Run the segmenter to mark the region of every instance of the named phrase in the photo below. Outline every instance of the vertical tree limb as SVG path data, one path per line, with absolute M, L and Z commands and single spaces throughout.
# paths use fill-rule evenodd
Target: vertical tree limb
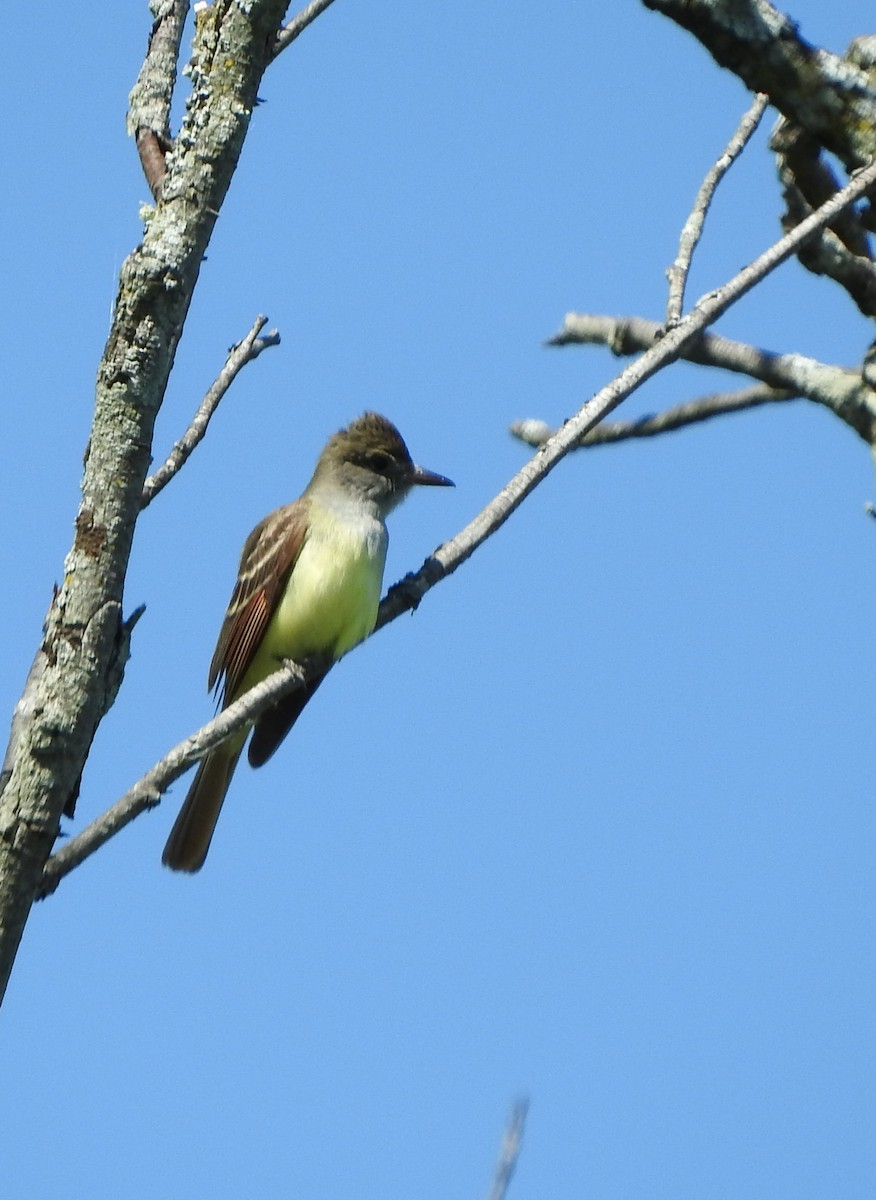
M 61 586 L 49 610 L 42 647 L 47 657 L 32 696 L 32 717 L 17 744 L 0 804 L 0 998 L 5 989 L 43 865 L 57 836 L 61 812 L 74 794 L 98 724 L 111 701 L 124 634 L 121 622 L 124 580 L 151 452 L 153 429 L 207 244 L 241 152 L 272 41 L 286 9 L 283 0 L 217 0 L 196 22 L 192 94 L 164 183 L 162 196 L 139 247 L 123 263 L 110 334 L 98 372 L 93 425 L 85 459 L 81 501 Z

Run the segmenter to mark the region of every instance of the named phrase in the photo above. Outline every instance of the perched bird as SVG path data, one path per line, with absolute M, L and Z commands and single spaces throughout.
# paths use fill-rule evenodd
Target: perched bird
M 277 669 L 282 660 L 321 656 L 331 664 L 370 634 L 376 621 L 388 541 L 385 518 L 415 485 L 453 486 L 449 479 L 415 465 L 399 432 L 389 420 L 368 411 L 329 439 L 319 458 L 312 478 L 299 499 L 267 515 L 245 540 L 236 581 L 209 671 L 208 687 L 220 689 L 223 709 Z M 175 870 L 197 872 L 203 865 L 228 787 L 249 732 L 248 727 L 203 758 L 164 849 L 162 863 Z M 247 756 L 252 767 L 259 767 L 273 755 L 330 668 L 271 707 L 255 721 Z

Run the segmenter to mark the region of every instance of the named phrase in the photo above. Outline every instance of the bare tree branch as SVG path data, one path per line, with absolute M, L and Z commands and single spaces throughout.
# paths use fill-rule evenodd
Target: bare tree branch
M 129 135 L 134 136 L 146 179 L 154 198 L 160 200 L 166 171 L 166 153 L 171 144 L 169 117 L 176 80 L 181 36 L 189 6 L 188 0 L 151 0 L 150 8 L 155 18 L 144 62 L 130 95 L 127 123 Z
M 590 400 L 553 437 L 549 439 L 499 493 L 458 535 L 438 548 L 417 571 L 393 586 L 382 600 L 375 629 L 380 629 L 402 613 L 416 608 L 427 591 L 462 565 L 488 537 L 498 530 L 535 487 L 579 444 L 581 438 L 648 378 L 681 355 L 687 345 L 709 325 L 794 252 L 803 240 L 814 235 L 845 205 L 853 202 L 876 184 L 876 162 L 858 175 L 846 188 L 717 291 L 703 298 L 693 310 Z M 258 686 L 257 698 L 249 694 L 221 714 L 221 734 L 211 722 L 208 735 L 216 741 L 192 743 L 192 738 L 179 745 L 132 789 L 133 799 L 123 798 L 111 811 L 95 823 L 99 830 L 92 835 L 100 845 L 138 812 L 156 804 L 158 795 L 189 765 L 219 741 L 246 725 L 253 716 L 248 704 L 268 706 L 284 690 L 294 687 L 291 664 L 270 676 Z M 49 878 L 58 868 L 46 863 Z M 36 877 L 30 891 L 31 898 L 37 886 Z M 72 842 L 65 849 L 70 859 Z
M 770 148 L 777 156 L 780 180 L 786 193 L 789 211 L 783 228 L 788 228 L 823 203 L 843 186 L 813 136 L 801 130 L 786 118 L 780 118 L 770 137 Z M 838 215 L 830 227 L 854 256 L 870 257 L 869 238 L 862 219 L 862 213 L 853 207 Z M 793 196 L 788 198 L 787 189 L 793 189 Z M 797 211 L 792 211 L 792 202 L 797 205 Z
M 171 784 L 193 764 L 235 732 L 252 721 L 284 696 L 300 687 L 325 666 L 315 663 L 303 665 L 287 662 L 279 669 L 173 748 L 119 799 L 49 859 L 44 868 L 35 898 L 42 899 L 54 892 L 62 879 L 141 813 L 156 806 Z
M 828 229 L 823 232 L 815 246 L 802 248 L 797 254 L 801 264 L 812 273 L 825 276 L 837 283 L 846 291 L 861 313 L 869 317 L 876 316 L 876 265 L 870 258 L 856 255 L 849 250 L 835 233 Z M 787 227 L 800 219 L 803 212 L 809 211 L 808 207 L 789 202 L 788 212 L 783 220 L 783 227 Z M 786 198 L 790 198 L 790 189 L 786 189 Z
M 528 1099 L 522 1099 L 515 1104 L 510 1114 L 503 1138 L 499 1159 L 496 1166 L 493 1182 L 487 1200 L 505 1200 L 522 1148 L 522 1142 L 529 1105 Z
M 110 332 L 98 372 L 94 417 L 87 451 L 74 541 L 64 564 L 63 580 L 47 616 L 43 645 L 47 660 L 34 689 L 31 718 L 16 743 L 0 805 L 0 996 L 4 993 L 42 869 L 58 832 L 61 815 L 75 793 L 95 732 L 114 696 L 126 639 L 121 619 L 123 587 L 150 457 L 153 430 L 207 245 L 242 149 L 267 58 L 267 45 L 285 16 L 286 0 L 217 0 L 196 23 L 190 100 L 158 202 L 138 248 L 124 261 Z
M 693 311 L 646 349 L 640 357 L 586 403 L 519 471 L 506 486 L 455 538 L 438 548 L 421 567 L 392 588 L 381 605 L 377 628 L 382 627 L 400 613 L 415 608 L 429 589 L 456 570 L 486 539 L 499 529 L 526 497 L 568 453 L 578 445 L 582 437 L 640 385 L 668 363 L 681 356 L 717 318 L 836 215 L 841 210 L 871 190 L 876 180 L 876 161 L 859 173 L 844 189 L 721 288 L 702 298 Z M 855 426 L 842 410 L 837 414 Z
M 858 168 L 871 159 L 876 120 L 876 94 L 867 72 L 854 63 L 812 46 L 801 37 L 793 21 L 765 0 L 643 0 L 645 7 L 661 13 L 692 33 L 720 65 L 734 72 L 751 92 L 767 94 L 773 106 L 840 158 L 847 168 Z
M 601 424 L 587 433 L 575 448 L 580 449 L 655 436 L 737 412 L 800 398 L 798 393 L 778 390 L 764 386 L 754 386 L 733 392 L 709 394 L 673 407 L 655 415 L 644 416 L 635 420 Z M 539 447 L 551 438 L 557 431 L 536 418 L 512 422 L 508 430 L 517 438 L 530 446 Z
M 330 6 L 333 0 L 313 0 L 291 20 L 279 30 L 272 48 L 272 54 L 275 58 L 285 49 L 324 11 Z
M 790 393 L 827 407 L 870 445 L 876 437 L 876 394 L 861 371 L 822 363 L 802 355 L 781 355 L 713 334 L 704 334 L 691 340 L 679 356 L 687 361 L 745 374 L 780 392 Z M 548 339 L 547 345 L 594 344 L 606 345 L 617 356 L 635 355 L 659 343 L 664 329 L 659 323 L 640 317 L 617 318 L 594 314 L 567 314 L 562 330 Z
M 693 33 L 720 64 L 734 72 L 750 88 L 764 94 L 783 115 L 770 143 L 779 156 L 780 173 L 788 209 L 782 224 L 785 229 L 822 204 L 840 186 L 821 151 L 833 151 L 849 169 L 858 166 L 872 158 L 873 130 L 876 125 L 876 85 L 872 68 L 876 58 L 876 41 L 872 38 L 855 39 L 844 58 L 813 47 L 800 36 L 796 24 L 766 0 L 643 0 L 645 6 L 659 11 Z M 866 206 L 862 214 L 848 209 L 832 222 L 830 231 L 802 246 L 798 255 L 803 266 L 840 284 L 866 316 L 876 315 L 876 275 L 865 230 L 876 223 L 872 206 Z
M 871 89 L 876 93 L 876 34 L 864 34 L 853 39 L 846 50 L 845 57 L 847 61 L 865 72 L 871 83 Z M 860 210 L 852 213 L 855 220 L 872 233 L 876 233 L 876 207 L 871 199 L 868 203 L 862 205 Z M 856 252 L 854 244 L 848 241 L 849 248 Z M 811 206 L 816 208 L 818 200 Z
M 768 103 L 768 97 L 760 93 L 754 100 L 742 119 L 736 131 L 720 157 L 705 177 L 695 199 L 694 206 L 683 227 L 677 256 L 667 272 L 670 286 L 666 314 L 666 326 L 671 327 L 681 318 L 683 308 L 684 294 L 694 252 L 702 234 L 705 219 L 717 186 L 732 164 L 740 154 L 757 128 Z
M 841 285 L 865 316 L 876 316 L 876 265 L 873 261 L 867 232 L 858 213 L 853 209 L 842 214 L 816 238 L 799 250 L 797 256 L 802 265 L 812 273 L 829 277 Z M 783 229 L 791 228 L 838 189 L 839 183 L 813 138 L 783 120 L 774 132 L 770 145 L 777 154 L 778 171 L 786 206 L 782 222 Z
M 210 421 L 225 393 L 244 366 L 255 360 L 264 349 L 280 344 L 280 334 L 275 328 L 262 338 L 258 335 L 267 322 L 267 317 L 260 315 L 244 339 L 230 350 L 224 366 L 206 394 L 184 435 L 174 445 L 164 464 L 145 480 L 142 497 L 142 505 L 144 509 L 178 472 L 205 435 Z

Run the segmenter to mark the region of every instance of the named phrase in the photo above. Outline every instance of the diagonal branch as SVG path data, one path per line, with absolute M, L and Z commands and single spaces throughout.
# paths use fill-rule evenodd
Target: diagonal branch
M 333 0 L 313 0 L 291 20 L 279 30 L 272 48 L 272 57 L 276 58 L 287 47 L 324 11 L 330 6 Z
M 582 437 L 652 375 L 680 356 L 703 331 L 841 211 L 865 195 L 876 185 L 876 162 L 872 163 L 807 219 L 772 246 L 721 288 L 702 298 L 696 308 L 595 395 L 533 456 L 505 487 L 457 536 L 437 549 L 418 570 L 393 588 L 381 604 L 378 629 L 402 612 L 415 608 L 429 589 L 455 571 L 489 537 L 499 529 L 528 495 L 579 442 Z
M 692 340 L 795 251 L 804 239 L 812 236 L 844 206 L 854 202 L 876 184 L 876 162 L 859 174 L 846 188 L 717 291 L 703 298 L 693 311 L 590 400 L 553 437 L 549 439 L 499 493 L 459 534 L 436 549 L 419 570 L 392 587 L 381 603 L 376 628 L 381 629 L 402 613 L 416 608 L 426 592 L 461 566 L 485 540 L 499 529 L 523 501 L 579 443 L 581 438 L 648 378 L 679 357 Z M 247 725 L 255 713 L 304 680 L 293 665 L 286 665 L 228 709 L 208 727 L 210 742 L 185 739 L 132 789 L 139 797 L 128 804 L 124 798 L 105 815 L 93 824 L 100 829 L 98 844 L 103 844 L 115 831 L 140 811 L 157 803 L 158 797 L 185 768 L 234 731 Z M 42 889 L 58 870 L 54 863 L 71 859 L 72 842 L 45 864 Z M 103 821 L 108 821 L 108 831 L 103 832 Z
M 528 1100 L 524 1099 L 519 1101 L 513 1106 L 503 1138 L 499 1159 L 497 1163 L 491 1188 L 487 1200 L 505 1200 L 522 1148 L 522 1142 L 529 1105 Z
M 635 420 L 604 423 L 589 431 L 578 443 L 577 449 L 655 436 L 730 414 L 800 398 L 798 393 L 783 391 L 760 385 L 732 392 L 711 394 L 670 408 L 661 413 L 642 417 Z M 540 447 L 557 432 L 540 420 L 528 419 L 514 422 L 508 427 L 511 434 L 530 446 Z
M 279 669 L 169 751 L 116 802 L 53 855 L 45 866 L 34 898 L 42 899 L 55 891 L 62 878 L 80 864 L 141 813 L 156 806 L 171 784 L 194 763 L 242 727 L 248 724 L 284 696 L 301 687 L 325 666 L 315 662 L 304 665 L 288 662 Z
M 802 265 L 812 273 L 830 278 L 845 290 L 860 312 L 867 317 L 876 317 L 876 264 L 870 257 L 854 254 L 832 230 L 826 229 L 813 247 L 801 248 L 798 257 Z M 807 205 L 795 203 L 790 189 L 786 189 L 788 211 L 782 222 L 785 227 L 799 219 L 804 212 L 810 211 Z
M 876 316 L 876 265 L 873 261 L 868 236 L 860 215 L 850 209 L 798 252 L 798 259 L 805 268 L 815 274 L 827 276 L 844 288 L 862 313 L 867 316 Z M 799 131 L 789 121 L 781 121 L 771 138 L 771 148 L 776 152 L 778 173 L 787 209 L 782 218 L 782 228 L 789 229 L 837 190 L 839 185 L 835 175 L 812 137 Z
M 666 324 L 669 328 L 680 319 L 683 308 L 684 294 L 694 252 L 702 234 L 705 219 L 717 186 L 733 163 L 740 155 L 757 128 L 768 103 L 768 97 L 761 94 L 756 97 L 741 120 L 737 129 L 720 157 L 707 174 L 696 196 L 693 208 L 682 229 L 678 253 L 672 265 L 668 268 L 669 290 L 666 315 Z
M 223 397 L 238 374 L 247 364 L 255 360 L 264 349 L 280 344 L 280 336 L 278 330 L 273 330 L 263 337 L 259 336 L 261 330 L 267 322 L 267 317 L 260 315 L 244 339 L 230 350 L 224 366 L 206 394 L 184 435 L 174 445 L 164 464 L 144 481 L 141 507 L 145 508 L 178 472 L 205 435 L 210 421 Z
M 802 208 L 796 213 L 789 211 L 784 220 L 784 228 L 788 228 L 804 215 L 816 208 L 837 191 L 841 185 L 836 173 L 813 136 L 801 130 L 786 118 L 780 118 L 770 135 L 769 148 L 777 155 L 778 173 L 790 210 L 791 203 L 786 190 L 793 189 Z M 867 232 L 863 225 L 862 213 L 850 208 L 838 216 L 831 224 L 831 228 L 854 255 L 869 256 L 870 250 Z

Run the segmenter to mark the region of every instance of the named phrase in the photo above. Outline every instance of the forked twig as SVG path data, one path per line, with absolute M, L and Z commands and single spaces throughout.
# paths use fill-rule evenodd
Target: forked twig
M 230 350 L 224 366 L 202 401 L 186 432 L 174 445 L 164 464 L 144 481 L 141 506 L 145 508 L 179 471 L 205 435 L 210 421 L 227 390 L 243 367 L 256 359 L 263 349 L 280 344 L 280 333 L 275 329 L 263 337 L 259 336 L 261 330 L 267 322 L 267 317 L 260 315 L 244 339 Z
M 682 229 L 677 257 L 667 271 L 669 290 L 666 313 L 666 325 L 671 328 L 682 316 L 684 294 L 694 252 L 702 234 L 705 219 L 717 186 L 732 164 L 739 156 L 756 129 L 769 101 L 766 95 L 758 94 L 740 122 L 739 126 L 720 157 L 707 174 L 697 194 L 693 208 Z

